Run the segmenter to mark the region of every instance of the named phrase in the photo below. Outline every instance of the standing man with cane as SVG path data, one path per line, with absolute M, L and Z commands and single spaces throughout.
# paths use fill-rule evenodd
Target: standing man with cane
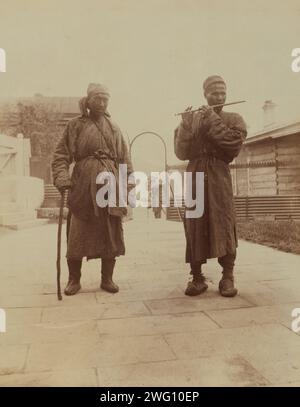
M 186 250 L 186 262 L 190 264 L 192 279 L 188 284 L 185 294 L 191 296 L 198 295 L 206 291 L 208 287 L 202 272 L 202 265 L 210 258 L 218 258 L 218 262 L 222 267 L 222 277 L 219 283 L 219 289 L 221 296 L 232 297 L 237 294 L 237 290 L 234 286 L 233 270 L 236 256 L 237 238 L 234 204 L 229 164 L 239 153 L 247 134 L 245 122 L 239 114 L 235 113 L 223 112 L 221 107 L 210 108 L 210 106 L 225 104 L 226 96 L 226 84 L 220 76 L 215 75 L 207 78 L 203 85 L 204 95 L 209 106 L 204 106 L 194 113 L 190 112 L 191 106 L 182 115 L 182 122 L 175 131 L 174 146 L 176 156 L 182 160 L 190 160 L 186 170 L 193 173 L 204 172 L 204 212 L 201 218 L 185 218 Z M 194 177 L 192 187 L 194 193 L 196 187 Z
M 128 175 L 133 171 L 126 144 L 119 128 L 110 118 L 107 109 L 110 95 L 106 87 L 100 84 L 93 83 L 88 86 L 87 97 L 82 98 L 80 102 L 81 116 L 71 120 L 67 125 L 63 135 L 55 150 L 52 166 L 54 184 L 62 194 L 68 188 L 68 206 L 71 215 L 69 219 L 68 227 L 67 260 L 69 272 L 69 281 L 64 291 L 65 295 L 75 295 L 80 289 L 82 258 L 92 259 L 101 258 L 101 289 L 115 294 L 119 289 L 112 279 L 115 263 L 115 257 L 125 254 L 125 248 L 122 223 L 122 217 L 126 215 L 126 208 L 120 207 L 99 207 L 96 200 L 97 190 L 96 178 L 102 171 L 114 173 L 118 178 L 118 164 L 127 164 Z M 75 161 L 72 177 L 69 176 L 69 165 Z

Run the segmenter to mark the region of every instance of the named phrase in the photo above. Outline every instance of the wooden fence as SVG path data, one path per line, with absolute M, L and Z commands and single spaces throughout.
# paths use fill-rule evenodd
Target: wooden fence
M 261 219 L 268 220 L 300 220 L 300 195 L 288 196 L 282 196 L 276 195 L 274 196 L 238 196 L 234 197 L 235 202 L 236 216 L 238 221 L 244 221 Z M 171 206 L 166 210 L 168 220 L 175 221 L 180 221 L 178 210 L 179 209 L 182 215 L 184 214 L 184 207 L 179 208 L 174 207 L 173 201 L 171 201 Z

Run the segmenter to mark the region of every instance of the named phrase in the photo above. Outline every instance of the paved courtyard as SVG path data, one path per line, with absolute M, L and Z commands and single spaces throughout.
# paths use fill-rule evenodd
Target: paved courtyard
M 124 224 L 127 254 L 118 260 L 115 277 L 121 291 L 114 295 L 99 290 L 100 268 L 99 261 L 83 262 L 82 292 L 73 297 L 65 297 L 58 303 L 56 296 L 56 242 L 57 224 L 52 224 L 20 231 L 0 231 L 0 307 L 6 311 L 7 326 L 6 333 L 0 333 L 0 386 L 300 386 L 300 335 L 291 331 L 292 309 L 300 307 L 300 256 L 241 241 L 239 247 L 235 278 L 240 295 L 232 299 L 219 297 L 218 290 L 221 269 L 216 260 L 209 261 L 204 270 L 209 282 L 209 291 L 198 297 L 185 297 L 184 291 L 188 277 L 188 269 L 184 262 L 185 241 L 181 224 L 154 218 L 151 210 L 139 209 L 134 212 L 135 219 Z M 67 266 L 63 257 L 62 266 L 62 288 L 67 280 Z M 63 238 L 63 254 L 66 245 Z

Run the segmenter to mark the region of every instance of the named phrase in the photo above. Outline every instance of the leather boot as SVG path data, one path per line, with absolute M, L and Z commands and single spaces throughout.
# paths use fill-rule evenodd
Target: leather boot
M 199 295 L 203 293 L 207 290 L 208 286 L 205 282 L 205 278 L 201 270 L 197 270 L 199 271 L 190 271 L 193 276 L 193 280 L 189 282 L 185 291 L 185 295 L 192 296 L 194 296 Z
M 112 281 L 113 272 L 116 261 L 115 259 L 102 259 L 101 276 L 101 283 L 100 288 L 101 288 L 106 291 L 112 293 L 116 293 L 119 291 L 119 287 Z
M 223 276 L 219 283 L 219 291 L 222 296 L 227 297 L 233 297 L 237 295 L 238 291 L 234 286 L 234 283 L 233 270 L 229 270 L 223 269 Z
M 74 295 L 81 289 L 80 280 L 81 276 L 81 272 L 82 260 L 75 260 L 69 259 L 67 260 L 69 271 L 69 279 L 66 287 L 64 291 L 65 295 L 69 296 Z

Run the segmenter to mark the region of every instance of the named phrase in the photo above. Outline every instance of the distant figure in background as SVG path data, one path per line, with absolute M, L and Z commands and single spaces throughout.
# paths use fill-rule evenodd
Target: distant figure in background
M 154 207 L 153 210 L 155 218 L 161 218 L 162 207 L 158 206 L 160 207 Z
M 159 192 L 158 205 L 157 207 L 153 207 L 153 210 L 154 216 L 156 219 L 160 219 L 162 215 L 163 208 L 162 207 L 162 190 L 163 186 L 161 182 L 159 184 Z
M 119 289 L 112 279 L 115 263 L 115 256 L 125 255 L 125 249 L 122 224 L 122 217 L 126 215 L 126 208 L 101 208 L 97 205 L 96 198 L 97 190 L 96 179 L 98 174 L 103 171 L 113 172 L 118 179 L 118 163 L 127 164 L 128 175 L 133 171 L 126 144 L 119 128 L 110 118 L 107 109 L 110 95 L 106 87 L 100 84 L 93 83 L 88 86 L 87 97 L 80 100 L 81 116 L 70 121 L 67 125 L 63 135 L 57 146 L 52 163 L 54 185 L 62 192 L 69 188 L 68 204 L 71 215 L 68 233 L 67 260 L 69 271 L 69 280 L 64 292 L 67 296 L 76 294 L 81 288 L 80 284 L 82 261 L 84 257 L 88 259 L 102 258 L 101 277 L 101 289 L 115 294 Z M 69 176 L 69 165 L 75 161 L 72 177 Z
M 190 263 L 192 279 L 188 284 L 185 294 L 191 296 L 198 295 L 206 291 L 208 287 L 202 272 L 202 265 L 210 258 L 217 258 L 223 269 L 223 275 L 219 283 L 219 289 L 221 296 L 232 297 L 237 294 L 237 290 L 234 286 L 233 270 L 236 257 L 237 237 L 233 194 L 229 164 L 239 153 L 247 134 L 245 122 L 239 114 L 235 113 L 223 112 L 222 107 L 210 108 L 211 105 L 224 104 L 226 99 L 226 85 L 222 77 L 214 75 L 207 78 L 203 85 L 204 95 L 209 106 L 204 106 L 196 113 L 189 112 L 190 106 L 182 116 L 182 122 L 175 131 L 174 146 L 176 156 L 182 160 L 189 160 L 187 170 L 193 173 L 204 172 L 204 215 L 200 218 L 185 218 L 186 250 L 186 262 Z M 195 192 L 195 183 L 192 188 Z

